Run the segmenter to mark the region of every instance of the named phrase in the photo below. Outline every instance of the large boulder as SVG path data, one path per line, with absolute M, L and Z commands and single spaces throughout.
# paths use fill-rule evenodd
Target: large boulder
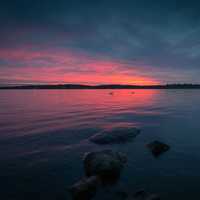
M 133 138 L 137 136 L 140 132 L 140 130 L 134 127 L 130 127 L 126 128 L 122 127 L 118 127 L 110 130 L 105 130 L 98 133 L 90 138 L 90 141 L 97 144 L 105 144 L 120 143 L 127 142 L 131 140 Z
M 79 181 L 69 188 L 69 193 L 70 191 L 73 200 L 89 200 L 94 197 L 96 193 L 97 187 L 99 184 L 99 178 L 96 176 L 92 176 L 90 177 L 84 178 Z
M 99 176 L 102 182 L 109 183 L 117 181 L 120 175 L 120 173 L 123 167 L 126 162 L 127 161 L 126 156 L 119 152 L 114 152 L 111 150 L 102 150 L 104 151 L 93 152 L 86 154 L 84 158 L 84 167 L 86 175 L 87 176 L 95 176 L 95 175 Z
M 147 145 L 147 146 L 155 157 L 157 157 L 163 153 L 169 150 L 170 148 L 170 146 L 164 143 L 158 141 L 154 141 L 148 144 Z

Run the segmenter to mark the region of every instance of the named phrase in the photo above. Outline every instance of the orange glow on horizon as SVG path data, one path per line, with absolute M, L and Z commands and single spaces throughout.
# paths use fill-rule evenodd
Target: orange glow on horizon
M 132 64 L 121 61 L 109 59 L 102 59 L 89 56 L 85 54 L 80 54 L 75 52 L 67 51 L 51 50 L 35 51 L 23 49 L 16 50 L 12 49 L 10 50 L 0 51 L 0 59 L 8 60 L 6 61 L 16 64 L 16 66 L 9 68 L 3 68 L 0 73 L 0 79 L 9 80 L 14 80 L 18 83 L 33 83 L 56 84 L 72 83 L 73 84 L 87 84 L 91 85 L 102 84 L 119 84 L 142 85 L 154 85 L 160 83 L 152 77 L 148 76 L 145 70 L 140 69 L 140 67 L 132 67 Z
M 112 75 L 106 75 L 108 74 L 102 75 L 104 74 L 100 75 L 94 73 L 88 74 L 66 74 L 68 75 L 62 74 L 64 75 L 55 74 L 47 70 L 42 69 L 40 73 L 39 73 L 34 70 L 30 69 L 23 69 L 22 73 L 18 70 L 19 75 L 17 75 L 9 76 L 9 78 L 17 81 L 18 82 L 36 83 L 49 84 L 71 84 L 86 84 L 90 85 L 107 84 L 115 84 L 142 85 L 155 85 L 160 83 L 150 78 L 136 76 L 120 75 L 116 74 Z M 31 74 L 28 76 L 26 75 Z

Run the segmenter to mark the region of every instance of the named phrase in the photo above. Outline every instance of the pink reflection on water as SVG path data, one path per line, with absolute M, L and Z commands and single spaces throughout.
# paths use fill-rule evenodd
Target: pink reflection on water
M 154 105 L 160 91 L 156 90 L 135 90 L 133 94 L 133 90 L 18 90 L 14 91 L 2 91 L 0 102 L 1 107 L 0 114 L 0 123 L 1 137 L 16 136 L 14 137 L 25 135 L 41 133 L 69 128 L 88 127 L 102 127 L 129 126 L 139 124 L 135 121 L 130 122 L 122 122 L 118 121 L 118 123 L 109 122 L 109 119 L 120 114 L 131 113 L 142 113 L 146 108 L 150 108 Z M 110 95 L 111 91 L 113 95 Z

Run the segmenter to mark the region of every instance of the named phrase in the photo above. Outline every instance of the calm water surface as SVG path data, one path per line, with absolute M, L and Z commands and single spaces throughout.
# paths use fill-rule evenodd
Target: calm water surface
M 133 90 L 114 90 L 111 96 L 111 90 L 11 90 L 9 91 L 0 91 L 0 177 L 1 199 L 6 200 L 18 200 L 37 199 L 59 200 L 70 199 L 66 188 L 79 179 L 83 174 L 82 157 L 85 152 L 106 149 L 111 149 L 127 153 L 128 162 L 122 173 L 121 178 L 115 186 L 105 188 L 98 192 L 95 199 L 113 199 L 118 191 L 125 190 L 129 192 L 141 189 L 160 194 L 163 199 L 180 199 L 184 200 L 200 198 L 200 90 L 135 90 L 132 95 Z M 130 143 L 101 146 L 90 143 L 87 139 L 101 130 L 134 126 L 141 128 L 142 133 Z M 154 140 L 160 140 L 170 145 L 171 149 L 156 160 L 144 145 Z

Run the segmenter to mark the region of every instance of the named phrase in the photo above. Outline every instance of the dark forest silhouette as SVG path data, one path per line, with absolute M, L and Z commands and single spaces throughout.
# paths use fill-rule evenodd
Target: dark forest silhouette
M 200 89 L 200 84 L 175 84 L 157 85 L 123 85 L 117 84 L 99 85 L 92 86 L 90 85 L 72 84 L 59 84 L 55 85 L 28 85 L 10 86 L 4 86 L 0 87 L 0 89 Z

